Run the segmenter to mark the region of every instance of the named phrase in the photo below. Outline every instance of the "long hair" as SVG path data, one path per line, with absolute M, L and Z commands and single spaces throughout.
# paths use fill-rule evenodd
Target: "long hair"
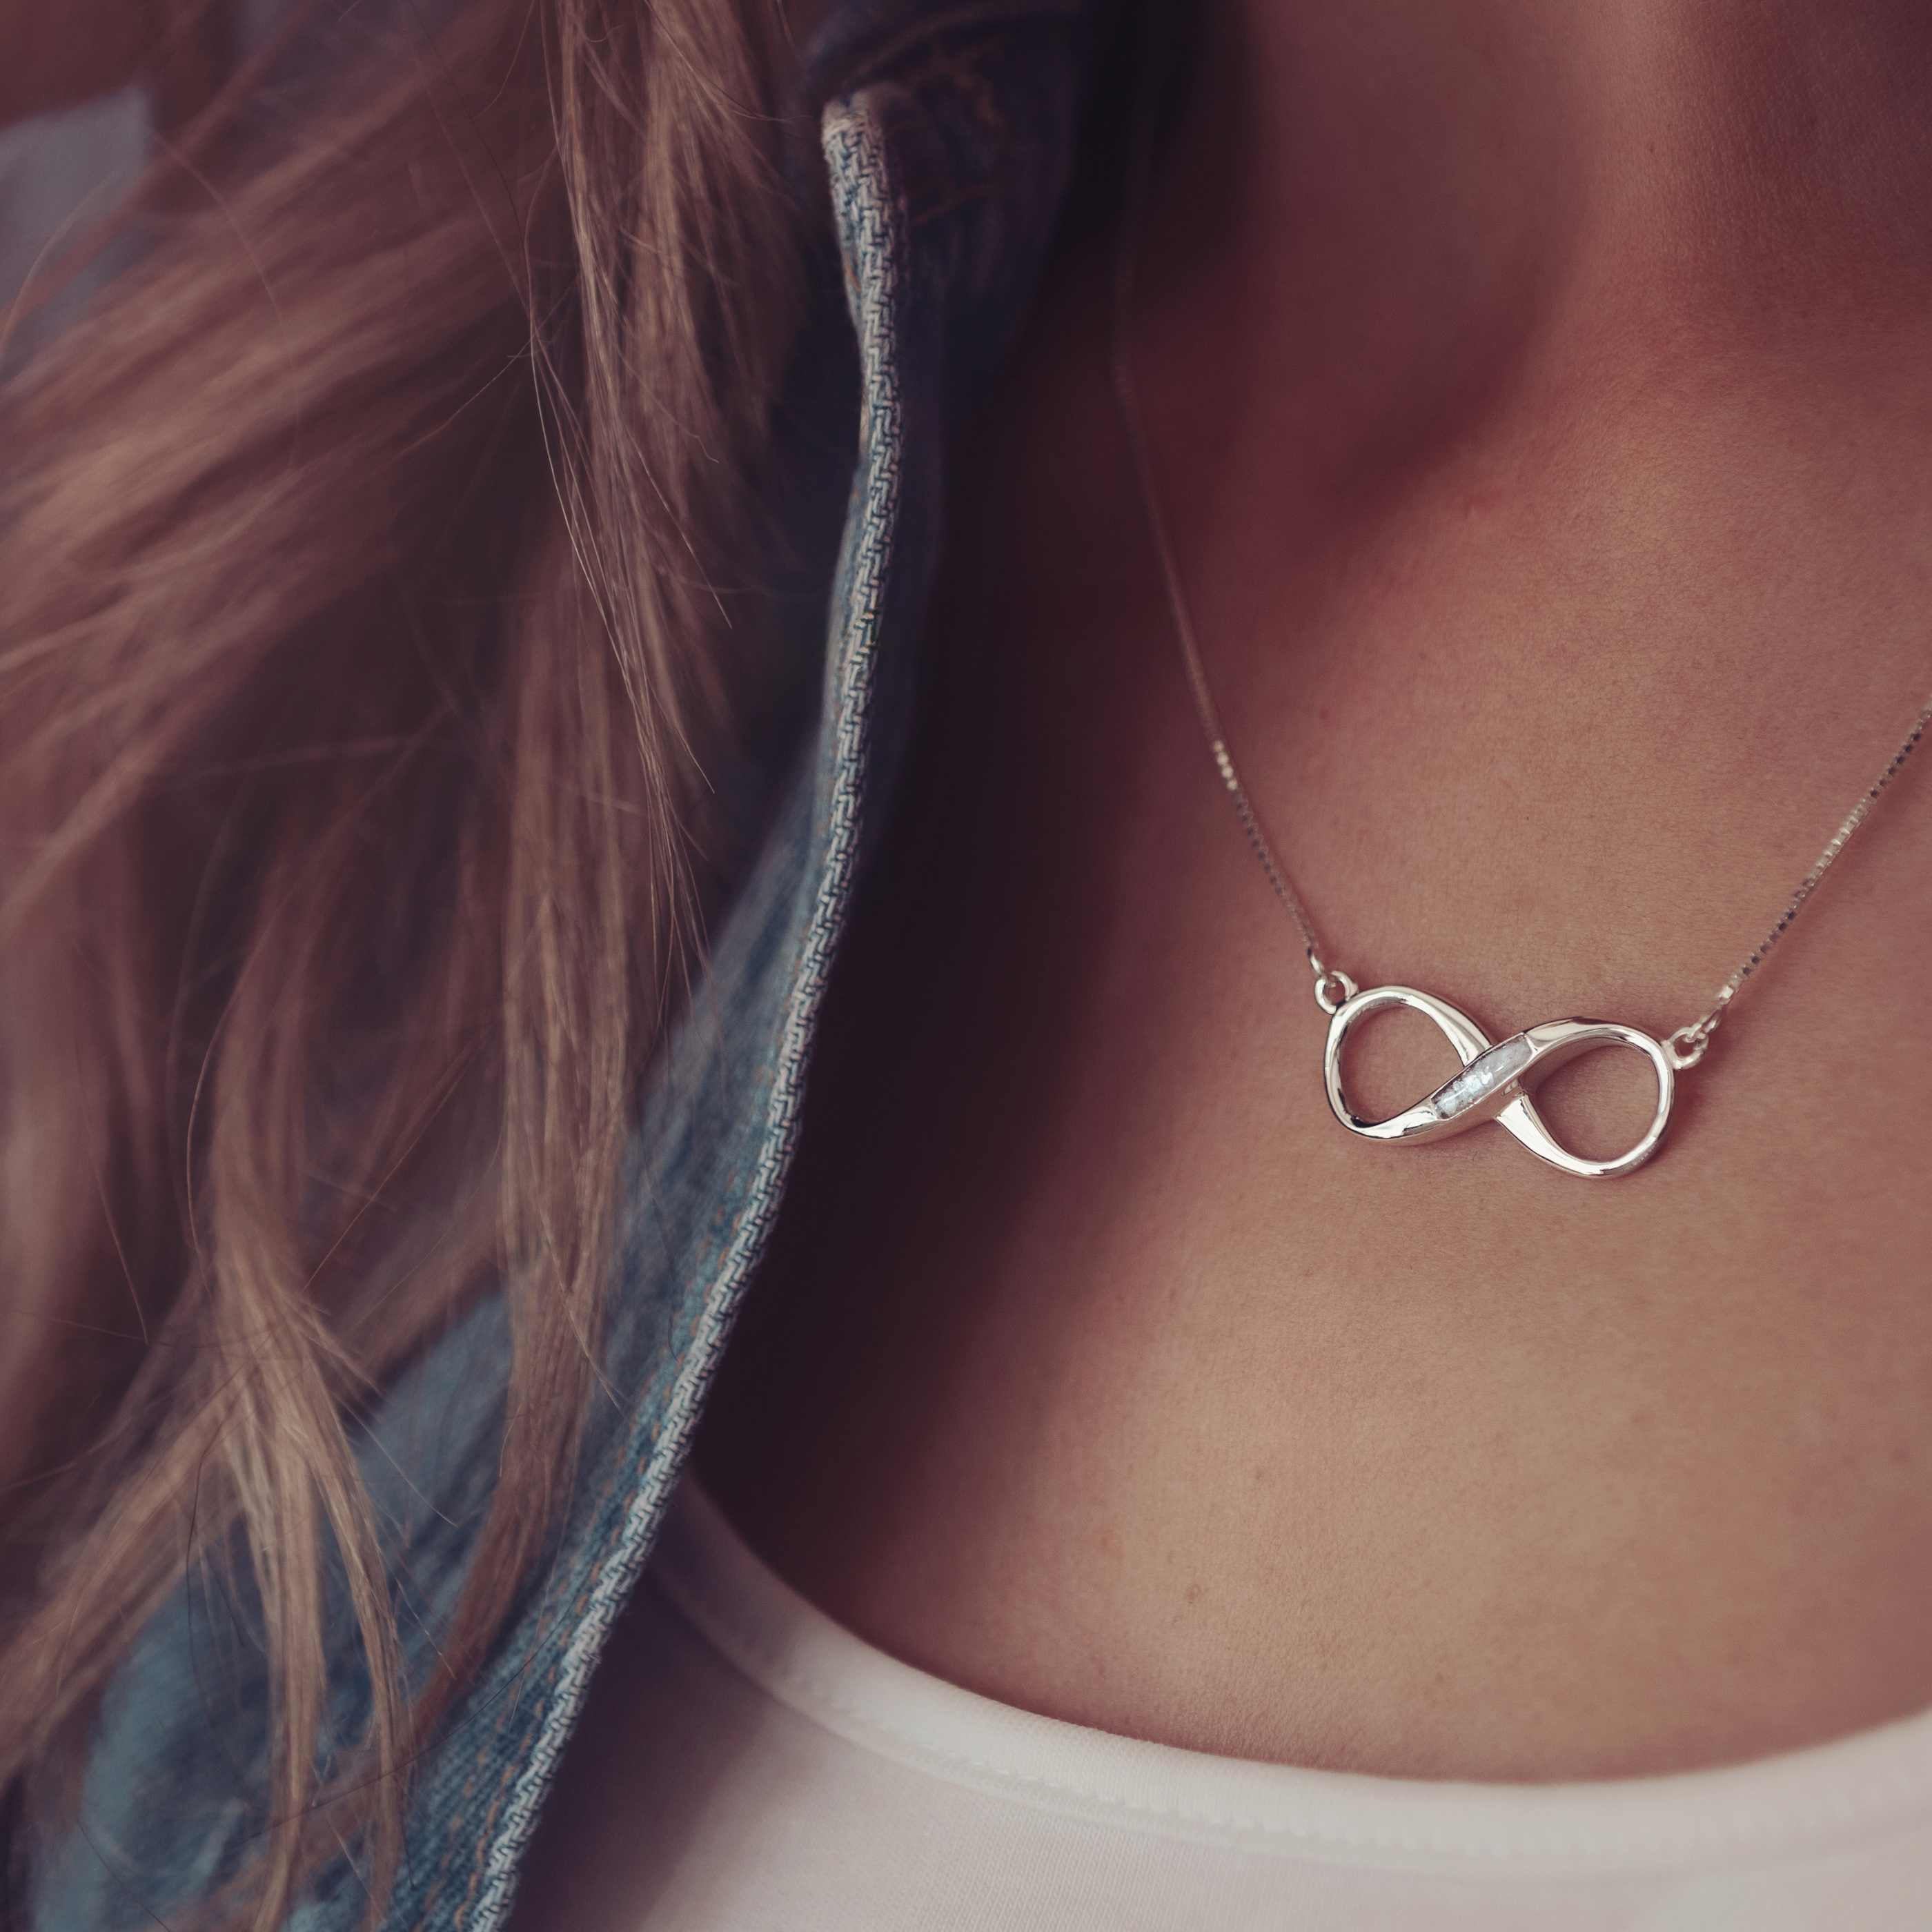
M 563 1504 L 591 1378 L 619 1169 L 642 1074 L 676 999 L 692 916 L 705 769 L 754 652 L 718 616 L 800 298 L 800 215 L 780 162 L 784 30 L 776 0 L 464 0 L 445 29 L 372 36 L 299 21 L 234 80 L 158 162 L 117 234 L 136 265 L 0 388 L 0 1403 L 7 1560 L 0 1608 L 0 1778 L 37 1816 L 58 1805 L 102 1688 L 144 1619 L 194 1567 L 245 1556 L 268 1651 L 272 1831 L 224 1915 L 273 1926 L 326 1856 L 353 1840 L 376 1914 L 396 1866 L 406 1764 L 476 1672 Z M 514 1341 L 500 1473 L 460 1603 L 427 1684 L 405 1685 L 375 1520 L 352 1447 L 357 1412 L 471 1298 L 500 1286 Z M 356 1748 L 323 1760 L 326 1576 L 344 1573 L 374 1695 Z

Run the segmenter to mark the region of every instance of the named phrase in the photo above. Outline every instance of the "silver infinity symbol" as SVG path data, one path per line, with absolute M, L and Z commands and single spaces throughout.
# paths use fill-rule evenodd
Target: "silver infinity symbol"
M 1629 1173 L 1652 1156 L 1664 1136 L 1674 1098 L 1674 1070 L 1664 1046 L 1640 1030 L 1620 1024 L 1577 1018 L 1552 1020 L 1494 1043 L 1467 1015 L 1443 1000 L 1407 986 L 1389 985 L 1349 993 L 1332 1011 L 1324 1062 L 1325 1090 L 1335 1116 L 1351 1131 L 1371 1139 L 1409 1143 L 1444 1138 L 1493 1119 L 1532 1154 L 1567 1173 L 1592 1179 Z M 1658 1094 L 1654 1118 L 1633 1148 L 1613 1160 L 1594 1161 L 1573 1154 L 1554 1138 L 1527 1095 L 1529 1089 L 1562 1066 L 1584 1054 L 1615 1046 L 1635 1049 L 1648 1058 L 1658 1078 Z M 1434 1093 L 1402 1112 L 1378 1123 L 1364 1120 L 1351 1110 L 1342 1090 L 1342 1058 L 1349 1034 L 1359 1022 L 1376 1012 L 1400 1006 L 1427 1016 L 1448 1038 L 1462 1063 L 1462 1071 Z

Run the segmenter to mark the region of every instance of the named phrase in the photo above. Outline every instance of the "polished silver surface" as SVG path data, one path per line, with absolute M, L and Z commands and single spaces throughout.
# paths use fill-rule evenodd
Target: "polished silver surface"
M 1447 1138 L 1493 1120 L 1539 1159 L 1566 1173 L 1587 1178 L 1611 1178 L 1630 1172 L 1651 1158 L 1662 1141 L 1675 1097 L 1675 1068 L 1665 1043 L 1625 1024 L 1580 1018 L 1546 1022 L 1496 1042 L 1462 1010 L 1436 996 L 1403 985 L 1387 985 L 1355 992 L 1331 1014 L 1324 1061 L 1324 1087 L 1331 1108 L 1344 1127 L 1366 1139 L 1413 1144 Z M 1572 1153 L 1555 1138 L 1528 1095 L 1544 1078 L 1582 1054 L 1615 1046 L 1640 1052 L 1649 1061 L 1657 1077 L 1658 1092 L 1652 1120 L 1631 1149 L 1610 1160 L 1593 1160 Z M 1444 1034 L 1463 1064 L 1462 1072 L 1410 1108 L 1382 1121 L 1370 1121 L 1355 1112 L 1346 1098 L 1342 1058 L 1350 1034 L 1364 1018 L 1396 1007 L 1420 1012 Z

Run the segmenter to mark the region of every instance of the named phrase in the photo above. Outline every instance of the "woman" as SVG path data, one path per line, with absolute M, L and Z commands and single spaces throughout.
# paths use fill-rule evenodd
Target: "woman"
M 472 3 L 443 22 L 287 22 L 175 130 L 90 296 L 70 238 L 36 271 L 7 394 L 4 546 L 10 1531 L 4 1756 L 21 1922 L 400 1927 L 1901 1925 L 1932 1874 L 1932 1659 L 1915 1614 L 1932 1564 L 1922 1087 L 1932 810 L 1905 756 L 1924 726 L 1932 32 L 1903 0 L 1838 8 L 1224 4 L 1176 19 L 1058 1 L 842 0 L 788 24 L 758 5 Z M 1857 843 L 1815 908 L 1804 865 Z

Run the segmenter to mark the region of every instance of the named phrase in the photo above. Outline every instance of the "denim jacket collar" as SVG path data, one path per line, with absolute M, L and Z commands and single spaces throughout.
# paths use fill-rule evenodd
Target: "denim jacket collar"
M 732 1319 L 775 1220 L 796 1138 L 818 1014 L 864 856 L 885 820 L 908 728 L 927 602 L 941 538 L 950 432 L 997 374 L 1043 270 L 1070 168 L 1092 54 L 1094 0 L 838 0 L 807 55 L 860 384 L 856 466 L 828 615 L 820 705 L 811 744 L 656 1079 L 632 1157 L 603 1378 L 572 1507 L 551 1557 L 488 1665 L 414 1777 L 403 1872 L 384 1921 L 387 1932 L 491 1932 L 504 1922 L 525 1849 L 607 1636 L 644 1567 Z M 146 1630 L 107 1698 L 88 1774 L 85 1822 L 37 1886 L 32 1922 L 40 1932 L 139 1926 L 196 1899 L 246 1855 L 262 1822 L 261 1690 L 247 1671 L 246 1610 L 184 1588 Z M 496 1466 L 508 1340 L 501 1304 L 482 1304 L 398 1382 L 369 1426 L 364 1466 L 394 1535 L 395 1598 L 413 1669 L 427 1672 L 467 1564 Z M 345 1856 L 289 1922 L 303 1932 L 350 1932 L 365 1905 L 352 1862 Z M 359 1663 L 344 1657 L 333 1674 L 335 1735 L 351 1737 L 367 1701 Z

